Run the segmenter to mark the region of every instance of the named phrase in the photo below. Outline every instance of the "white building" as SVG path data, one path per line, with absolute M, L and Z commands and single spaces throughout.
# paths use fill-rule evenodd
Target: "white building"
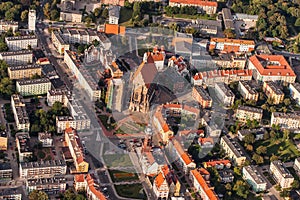
M 282 128 L 291 129 L 296 129 L 300 128 L 300 115 L 296 113 L 289 113 L 273 112 L 271 116 L 271 125 L 278 125 Z
M 248 120 L 255 120 L 259 122 L 261 121 L 263 114 L 263 110 L 258 108 L 247 106 L 242 106 L 240 105 L 236 111 L 236 115 L 235 113 L 236 118 L 240 121 L 245 122 Z
M 18 29 L 18 22 L 10 21 L 6 21 L 0 20 L 0 32 L 6 32 L 11 29 L 13 32 L 14 34 Z
M 29 131 L 30 127 L 30 123 L 28 115 L 26 109 L 24 100 L 22 96 L 21 95 L 13 94 L 11 97 L 11 104 L 17 129 L 18 130 L 20 130 Z
M 283 164 L 281 161 L 272 161 L 270 165 L 270 170 L 277 182 L 281 187 L 281 188 L 285 189 L 286 188 L 290 188 L 294 180 L 294 178 L 289 171 Z
M 169 191 L 169 186 L 163 172 L 160 172 L 156 177 L 153 184 L 153 191 L 156 197 L 155 199 L 168 199 Z
M 267 183 L 265 179 L 261 173 L 259 172 L 255 166 L 250 165 L 248 166 L 244 166 L 242 171 L 243 177 L 251 187 L 254 192 L 261 192 L 266 190 L 267 188 Z
M 41 79 L 23 80 L 18 80 L 16 83 L 16 89 L 21 95 L 26 96 L 39 95 L 46 94 L 51 88 L 51 83 L 49 79 L 47 78 L 41 78 Z
M 69 90 L 63 89 L 56 89 L 52 90 L 49 90 L 47 93 L 47 102 L 48 106 L 54 106 L 52 105 L 56 102 L 59 102 L 63 104 L 63 106 L 67 107 L 70 99 L 71 101 L 72 99 L 72 94 Z
M 5 41 L 10 51 L 15 51 L 24 49 L 35 48 L 38 46 L 38 42 L 37 44 L 38 39 L 37 39 L 36 35 L 29 35 L 27 36 L 21 36 L 9 37 L 5 37 Z
M 28 17 L 28 29 L 31 31 L 35 31 L 36 27 L 36 11 L 34 10 L 29 10 Z
M 21 51 L 17 51 L 1 52 L 0 55 L 0 60 L 4 60 L 9 65 L 26 65 L 32 63 L 33 54 L 31 50 L 19 50 Z
M 298 105 L 300 105 L 300 83 L 296 82 L 295 83 L 291 83 L 289 86 L 290 93 L 291 97 L 295 100 Z
M 16 144 L 19 156 L 19 162 L 23 162 L 27 159 L 31 157 L 32 157 L 33 153 L 30 143 L 30 137 L 28 132 L 24 132 L 20 133 L 17 133 L 16 136 Z
M 81 88 L 84 89 L 87 94 L 89 99 L 93 101 L 100 99 L 101 95 L 101 91 L 97 83 L 94 78 L 84 65 L 84 64 L 79 61 L 78 55 L 70 51 L 66 50 L 64 56 L 64 61 L 69 68 L 76 77 Z
M 65 175 L 67 171 L 67 166 L 65 161 L 63 160 L 49 160 L 49 161 L 29 162 L 21 162 L 19 166 L 19 168 L 20 178 L 25 179 L 29 179 L 46 178 L 53 177 L 56 175 Z
M 52 31 L 52 32 L 51 36 L 54 47 L 55 47 L 59 54 L 63 55 L 65 50 L 69 50 L 70 46 L 69 44 L 65 42 L 63 38 L 58 31 Z
M 41 132 L 39 133 L 38 134 L 38 140 L 42 145 L 44 147 L 49 147 L 53 146 L 53 140 L 51 134 L 52 133 L 47 133 Z
M 49 195 L 58 194 L 62 191 L 65 191 L 66 189 L 66 180 L 64 176 L 57 176 L 49 178 L 31 179 L 27 179 L 25 185 L 26 190 L 27 194 L 35 190 L 42 191 Z
M 118 24 L 119 22 L 120 15 L 120 11 L 121 7 L 119 6 L 110 5 L 109 8 L 109 24 Z
M 235 96 L 228 86 L 224 83 L 215 83 L 215 89 L 216 95 L 220 101 L 220 102 L 226 106 L 230 106 L 233 105 L 235 97 Z
M 72 12 L 66 11 L 61 11 L 60 14 L 60 20 L 68 22 L 79 22 L 79 24 L 82 20 L 82 14 L 81 12 L 73 11 Z

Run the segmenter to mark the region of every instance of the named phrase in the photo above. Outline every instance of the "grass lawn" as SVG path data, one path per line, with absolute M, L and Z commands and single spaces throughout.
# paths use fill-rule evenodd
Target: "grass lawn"
M 129 185 L 115 185 L 115 188 L 119 196 L 128 198 L 139 199 L 145 199 L 147 198 L 143 189 L 143 186 L 140 184 L 131 184 Z
M 109 170 L 110 175 L 114 183 L 115 182 L 129 181 L 133 181 L 138 180 L 138 178 L 137 174 L 132 172 L 129 172 L 125 171 L 127 172 L 116 170 Z
M 133 134 L 142 132 L 144 130 L 144 126 L 142 125 L 140 125 L 136 123 L 128 121 L 128 122 L 123 123 L 116 132 L 116 133 L 120 133 Z
M 125 7 L 121 7 L 120 14 L 119 24 L 126 26 L 131 25 L 130 22 L 131 17 L 132 19 L 132 14 L 133 10 Z
M 113 130 L 115 127 L 115 123 L 113 123 L 114 120 L 111 116 L 111 122 L 112 123 L 108 124 L 108 118 L 110 118 L 106 115 L 98 115 L 98 117 L 105 128 L 109 131 Z
M 124 167 L 133 166 L 132 161 L 131 163 L 130 157 L 126 154 L 112 154 L 110 155 L 103 155 L 104 162 L 105 162 L 108 167 Z
M 278 140 L 272 143 L 268 140 L 265 141 L 261 141 L 257 142 L 254 146 L 254 150 L 255 149 L 260 146 L 265 146 L 267 147 L 267 151 L 266 156 L 267 156 L 271 157 L 273 154 L 279 157 L 279 159 L 285 162 L 300 156 L 300 152 L 299 151 L 291 140 Z

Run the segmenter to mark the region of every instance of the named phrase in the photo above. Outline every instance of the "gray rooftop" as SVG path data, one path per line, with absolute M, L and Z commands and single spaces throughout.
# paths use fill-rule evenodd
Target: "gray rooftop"
M 264 179 L 262 174 L 258 171 L 256 167 L 252 165 L 248 165 L 250 166 L 245 166 L 243 170 L 246 170 L 248 173 L 252 178 L 255 182 L 257 184 L 262 184 L 266 183 L 265 179 Z
M 39 79 L 22 80 L 18 80 L 17 83 L 20 85 L 31 85 L 36 84 L 47 83 L 51 83 L 49 79 L 47 78 L 41 78 Z

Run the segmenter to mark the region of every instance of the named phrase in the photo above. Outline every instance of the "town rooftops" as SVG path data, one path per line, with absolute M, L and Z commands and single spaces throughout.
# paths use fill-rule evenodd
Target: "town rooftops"
M 0 20 L 0 25 L 18 25 L 18 22 L 14 21 L 8 21 Z
M 217 160 L 213 161 L 210 161 L 202 163 L 205 165 L 203 166 L 209 167 L 213 167 L 217 165 L 225 165 L 223 166 L 230 165 L 231 164 L 230 160 Z
M 241 106 L 241 104 L 238 108 L 238 110 L 242 110 L 250 112 L 262 114 L 263 112 L 263 110 L 258 108 L 247 106 Z
M 237 158 L 241 157 L 246 156 L 244 149 L 243 149 L 239 143 L 230 138 L 225 135 L 225 136 L 222 137 L 222 138 L 225 142 L 227 145 L 235 155 Z
M 255 166 L 251 165 L 247 166 L 244 167 L 244 168 L 256 183 L 257 184 L 259 184 L 266 183 L 266 182 L 260 173 Z
M 19 80 L 16 82 L 20 85 L 29 85 L 38 84 L 47 83 L 51 83 L 49 79 L 47 78 L 41 78 L 39 79 L 22 80 Z
M 9 37 L 5 37 L 5 40 L 9 41 L 24 40 L 30 40 L 37 39 L 36 35 L 29 35 L 25 36 L 19 36 Z
M 160 172 L 155 179 L 155 183 L 157 188 L 160 188 L 164 181 L 165 181 L 165 176 L 164 178 L 163 172 Z
M 217 7 L 218 6 L 217 2 L 211 1 L 194 0 L 193 0 L 170 0 L 170 3 L 184 4 L 193 5 L 202 6 L 206 6 Z
M 240 82 L 246 89 L 250 94 L 257 94 L 258 93 L 253 87 L 252 89 L 251 82 L 249 81 L 240 81 Z
M 22 169 L 39 168 L 49 167 L 62 166 L 66 166 L 66 162 L 63 160 L 50 160 L 46 161 L 32 162 L 21 162 L 20 164 L 22 168 Z
M 0 137 L 5 137 L 6 139 L 7 135 L 7 132 L 5 131 L 0 131 Z
M 95 184 L 94 178 L 89 174 L 86 177 L 86 181 L 88 184 L 89 190 L 100 200 L 106 200 L 106 198 L 100 191 L 96 189 Z
M 187 166 L 188 165 L 191 163 L 192 163 L 192 161 L 188 155 L 183 149 L 180 143 L 175 139 L 173 139 L 172 142 L 173 145 L 176 150 L 181 157 L 181 158 Z
M 49 178 L 32 179 L 27 179 L 27 185 L 30 186 L 35 186 L 44 185 L 48 184 L 46 185 L 57 184 L 66 183 L 66 180 L 64 176 L 59 176 L 61 175 L 57 176 L 56 176 Z
M 281 90 L 275 82 L 271 81 L 266 81 L 265 83 L 269 86 L 276 95 L 284 95 L 283 91 Z
M 112 34 L 116 35 L 121 34 L 125 34 L 126 28 L 127 27 L 116 25 L 118 24 L 105 24 L 104 31 L 107 34 Z
M 227 98 L 228 97 L 235 97 L 234 93 L 233 93 L 229 87 L 224 83 L 216 83 L 216 86 L 217 84 L 219 88 L 223 91 Z
M 283 118 L 290 118 L 299 119 L 300 121 L 300 114 L 296 113 L 287 113 L 277 112 L 273 112 L 272 115 L 276 118 L 280 118 L 278 117 Z
M 237 20 L 258 20 L 258 15 L 250 15 L 242 13 L 235 13 L 235 15 L 237 18 Z
M 199 86 L 195 86 L 196 91 L 197 91 L 204 100 L 209 101 L 213 99 L 209 96 L 208 92 L 203 88 L 204 87 Z
M 75 153 L 77 162 L 80 163 L 84 161 L 84 156 L 83 149 L 84 149 L 82 145 L 81 141 L 76 131 L 71 128 L 68 128 L 65 130 L 65 134 L 67 134 L 69 138 L 70 142 L 70 144 Z
M 32 50 L 21 50 L 19 51 L 14 51 L 2 52 L 0 53 L 2 57 L 6 57 L 7 55 L 7 57 L 11 56 L 24 55 L 29 54 L 33 54 Z
M 295 83 L 291 83 L 291 84 L 300 94 L 300 83 L 296 82 Z
M 217 200 L 219 199 L 215 193 L 211 188 L 206 182 L 204 178 L 202 176 L 197 169 L 193 169 L 195 170 L 191 170 L 191 172 L 198 182 L 208 198 L 211 200 Z
M 280 160 L 276 160 L 278 161 L 273 161 L 271 162 L 280 173 L 284 178 L 293 178 L 293 177 L 289 171 L 283 164 Z
M 39 65 L 38 65 L 32 64 L 34 65 L 27 65 L 13 66 L 9 66 L 8 68 L 12 71 L 24 70 L 31 69 L 36 69 L 43 68 Z
M 38 138 L 39 140 L 50 139 L 52 138 L 51 133 L 45 132 L 39 132 L 38 134 Z
M 254 55 L 249 58 L 249 60 L 255 67 L 259 74 L 266 76 L 296 76 L 293 70 L 290 66 L 289 64 L 284 57 L 285 56 L 279 55 Z
M 203 80 L 213 78 L 224 77 L 241 76 L 252 76 L 252 70 L 247 69 L 243 70 L 242 69 L 240 70 L 215 70 L 200 72 L 196 73 L 193 77 L 194 80 Z
M 21 153 L 27 152 L 31 152 L 32 150 L 32 149 L 30 145 L 30 138 L 29 133 L 18 133 L 16 136 L 19 142 L 20 150 Z
M 231 12 L 229 8 L 223 8 L 222 11 L 223 19 L 224 21 L 229 20 L 233 20 Z
M 120 7 L 119 6 L 109 5 L 109 15 L 110 17 L 114 17 L 119 18 L 120 14 Z
M 254 47 L 255 43 L 253 40 L 245 40 L 237 39 L 221 38 L 211 38 L 210 43 L 224 43 L 228 45 L 253 45 Z
M 70 93 L 72 92 L 66 89 L 52 89 L 54 90 L 50 90 L 48 91 L 49 95 L 53 96 L 60 95 L 67 95 L 71 96 L 72 93 Z
M 59 43 L 63 45 L 66 44 L 66 43 L 58 31 L 53 31 L 53 32 L 55 36 L 59 42 Z

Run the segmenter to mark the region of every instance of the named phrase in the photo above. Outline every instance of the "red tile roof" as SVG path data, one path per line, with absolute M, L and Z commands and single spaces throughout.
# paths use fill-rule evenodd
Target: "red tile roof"
M 160 188 L 163 183 L 165 180 L 165 178 L 162 172 L 161 171 L 155 179 L 155 183 L 157 188 Z
M 195 169 L 190 172 L 194 175 L 194 176 L 202 188 L 206 195 L 210 200 L 217 200 L 219 199 L 214 192 L 208 185 L 204 179 L 198 171 L 199 170 Z
M 105 24 L 104 31 L 107 34 L 115 34 L 113 35 L 124 34 L 126 30 L 127 29 L 123 26 L 120 26 L 116 24 Z
M 75 177 L 75 182 L 84 182 L 85 176 L 84 174 L 76 174 Z
M 91 192 L 100 200 L 106 200 L 106 197 L 99 191 L 95 188 L 94 184 L 94 180 L 90 174 L 89 173 L 86 177 L 86 181 L 88 182 L 88 186 Z
M 183 149 L 180 143 L 175 139 L 173 139 L 172 142 L 174 147 L 177 151 L 178 153 L 181 157 L 183 161 L 184 161 L 186 165 L 190 165 L 188 164 L 192 163 L 192 161 L 188 155 Z
M 217 5 L 217 2 L 209 1 L 193 0 L 171 0 L 168 2 L 173 3 L 184 4 L 188 4 L 200 6 L 208 6 L 217 7 L 218 3 Z
M 268 76 L 296 76 L 289 64 L 284 57 L 285 56 L 279 55 L 254 55 L 249 58 L 250 62 L 254 65 L 257 70 L 261 75 Z
M 230 160 L 218 160 L 216 161 L 212 161 L 204 162 L 203 164 L 207 166 L 205 167 L 215 167 L 213 166 L 224 164 L 222 165 L 227 165 L 231 163 Z
M 201 145 L 202 143 L 202 145 L 206 143 L 210 143 L 213 144 L 213 138 L 204 138 L 200 137 L 198 140 Z

